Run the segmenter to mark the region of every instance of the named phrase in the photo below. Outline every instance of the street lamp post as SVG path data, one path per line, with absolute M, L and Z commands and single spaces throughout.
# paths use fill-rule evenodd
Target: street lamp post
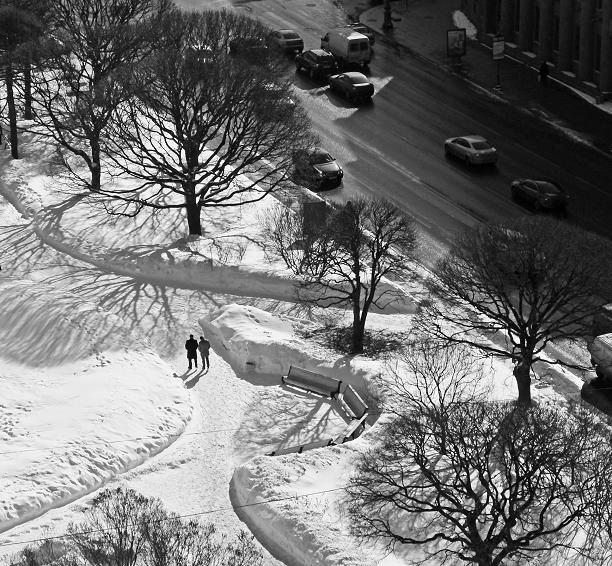
M 384 0 L 384 16 L 382 25 L 382 29 L 386 31 L 393 29 L 393 25 L 391 17 L 391 7 L 390 0 Z

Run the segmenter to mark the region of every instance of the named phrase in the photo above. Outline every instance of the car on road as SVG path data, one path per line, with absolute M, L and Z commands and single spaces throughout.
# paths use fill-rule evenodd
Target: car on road
M 368 27 L 363 24 L 358 22 L 350 23 L 344 26 L 365 35 L 369 40 L 371 48 L 375 42 L 375 36 L 373 32 Z
M 260 38 L 240 38 L 232 39 L 229 44 L 229 51 L 230 55 L 240 58 L 254 65 L 261 65 L 267 62 L 270 54 L 268 46 L 264 40 Z
M 364 101 L 371 100 L 374 93 L 374 86 L 363 73 L 352 71 L 330 76 L 329 80 L 330 90 L 339 94 L 350 101 Z
M 343 175 L 343 171 L 335 159 L 324 149 L 320 147 L 314 147 L 310 149 L 294 152 L 293 159 L 296 180 L 300 183 L 314 190 L 318 190 L 337 187 L 342 183 Z
M 497 151 L 484 137 L 477 135 L 467 135 L 458 137 L 445 139 L 444 146 L 445 154 L 456 157 L 468 164 L 480 165 L 487 164 L 496 164 L 498 157 Z
M 511 193 L 513 198 L 517 200 L 521 200 L 530 204 L 537 210 L 545 210 L 564 209 L 567 205 L 569 200 L 569 196 L 565 190 L 555 181 L 548 179 L 535 179 L 521 178 L 514 180 L 511 184 Z
M 268 39 L 268 43 L 271 47 L 279 49 L 286 53 L 301 53 L 304 48 L 304 42 L 298 33 L 290 29 L 283 29 L 270 32 Z
M 295 59 L 296 72 L 307 72 L 311 78 L 324 78 L 332 75 L 338 71 L 338 67 L 335 59 L 332 54 L 322 49 L 311 49 L 303 52 L 297 55 Z

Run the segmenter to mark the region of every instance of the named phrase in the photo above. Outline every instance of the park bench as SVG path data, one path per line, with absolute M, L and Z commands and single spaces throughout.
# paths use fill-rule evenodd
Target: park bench
M 291 365 L 287 374 L 282 376 L 282 383 L 288 386 L 294 387 L 308 392 L 313 393 L 329 398 L 336 398 L 340 392 L 342 381 L 314 372 L 310 371 Z
M 368 416 L 368 407 L 351 385 L 348 385 L 343 392 L 340 399 L 341 405 L 347 416 L 351 419 L 346 430 L 334 440 L 334 444 L 341 444 L 350 439 L 354 439 L 357 433 L 361 427 L 365 428 L 365 422 Z

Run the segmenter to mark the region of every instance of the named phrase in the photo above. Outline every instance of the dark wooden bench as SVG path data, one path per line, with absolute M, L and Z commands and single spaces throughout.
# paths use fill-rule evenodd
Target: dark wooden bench
M 368 416 L 368 407 L 351 385 L 348 385 L 343 392 L 340 401 L 347 415 L 351 419 L 347 427 L 340 436 L 334 439 L 334 444 L 341 444 L 350 439 L 354 439 L 360 428 L 365 429 L 365 422 Z
M 325 397 L 332 398 L 337 397 L 340 392 L 342 381 L 324 375 L 291 365 L 287 374 L 282 376 L 282 383 L 308 392 L 317 394 Z

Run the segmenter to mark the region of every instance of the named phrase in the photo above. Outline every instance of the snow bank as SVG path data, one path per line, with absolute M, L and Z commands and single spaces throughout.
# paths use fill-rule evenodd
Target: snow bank
M 44 283 L 10 278 L 0 280 L 0 379 L 2 386 L 0 401 L 0 532 L 38 516 L 51 508 L 61 506 L 101 486 L 115 475 L 134 467 L 172 443 L 183 430 L 192 413 L 190 399 L 180 380 L 173 378 L 171 368 L 136 338 L 130 344 L 128 331 L 117 316 L 106 313 L 79 297 L 53 289 Z

